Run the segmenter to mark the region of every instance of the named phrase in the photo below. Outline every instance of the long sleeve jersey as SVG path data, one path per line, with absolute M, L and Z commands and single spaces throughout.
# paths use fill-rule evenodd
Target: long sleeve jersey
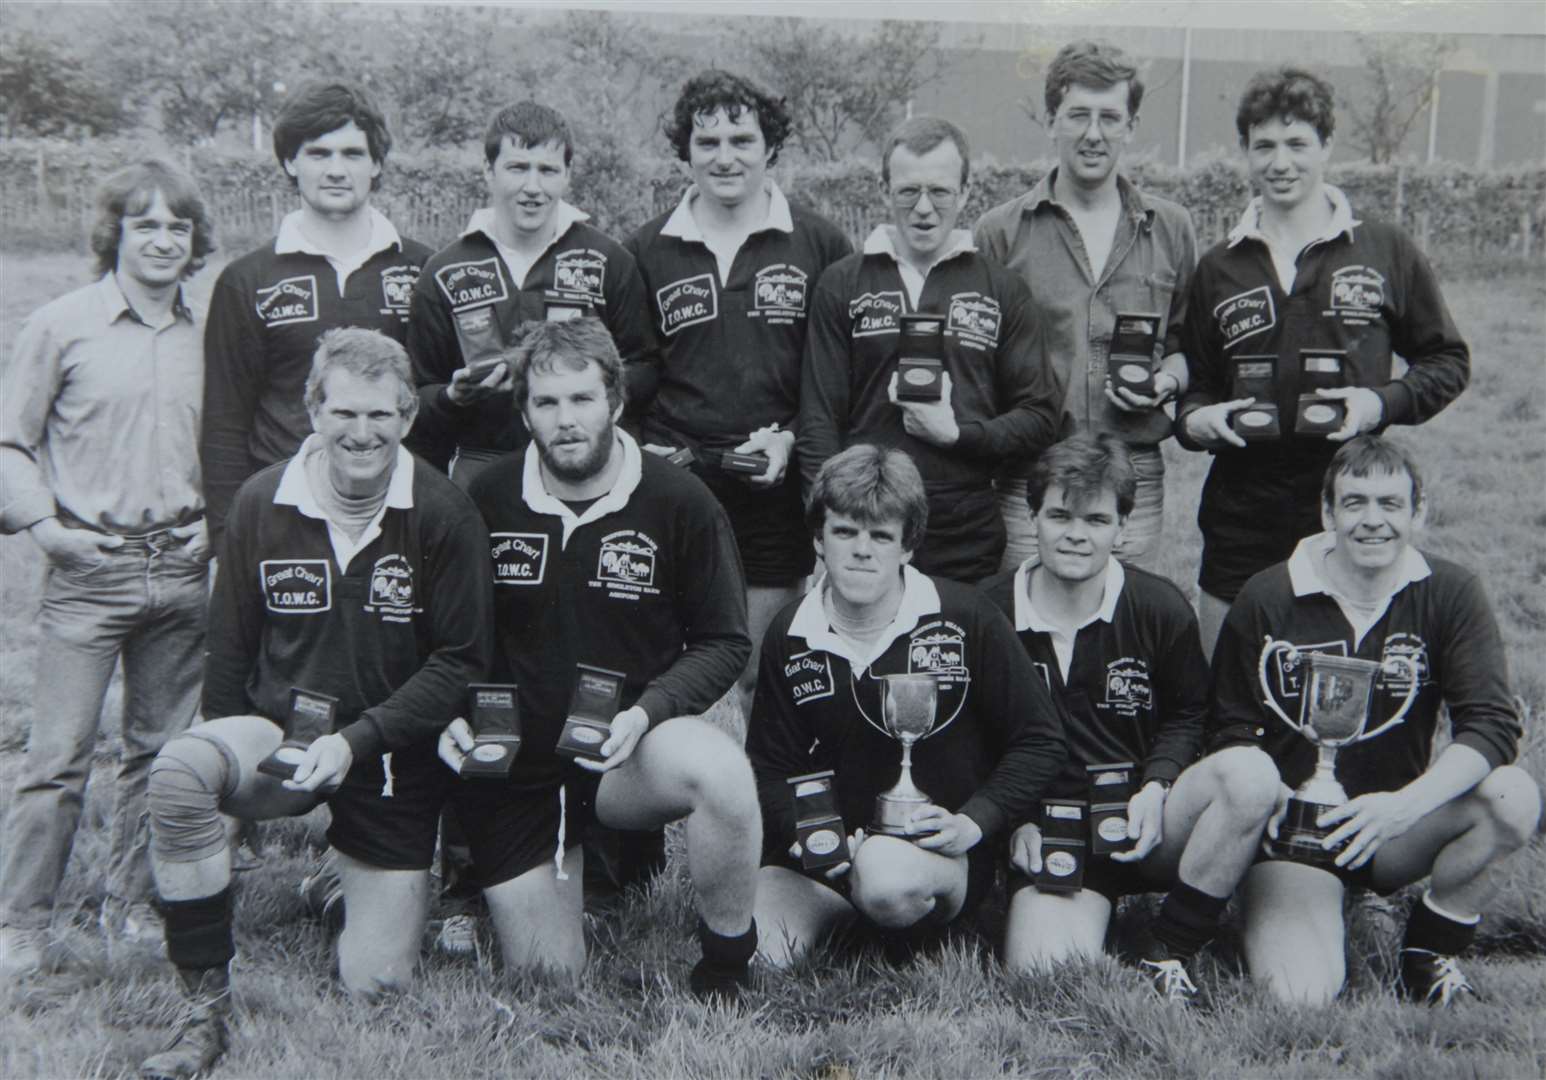
M 1106 574 L 1106 592 L 1101 609 L 1075 633 L 1066 677 L 1059 662 L 1051 628 L 1039 623 L 1027 587 L 1033 562 L 980 584 L 987 596 L 1011 619 L 1025 651 L 1063 709 L 1063 720 L 1070 751 L 1069 762 L 1052 795 L 1080 798 L 1088 788 L 1086 766 L 1131 761 L 1140 766 L 1142 783 L 1154 780 L 1171 783 L 1199 756 L 1207 711 L 1209 667 L 1201 648 L 1197 619 L 1182 593 L 1167 579 L 1111 559 Z
M 1455 742 L 1469 746 L 1496 768 L 1514 760 L 1523 730 L 1509 693 L 1506 657 L 1499 629 L 1477 576 L 1456 564 L 1407 549 L 1405 583 L 1390 598 L 1386 610 L 1361 638 L 1314 572 L 1331 538 L 1323 534 L 1303 540 L 1289 561 L 1257 574 L 1244 588 L 1227 616 L 1214 659 L 1213 702 L 1209 725 L 1209 751 L 1237 744 L 1258 745 L 1272 756 L 1288 786 L 1296 787 L 1312 773 L 1317 753 L 1310 742 L 1288 726 L 1264 704 L 1259 661 L 1268 638 L 1290 642 L 1300 650 L 1380 661 L 1402 655 L 1416 662 L 1420 688 L 1403 722 L 1377 737 L 1339 751 L 1336 774 L 1350 796 L 1401 788 L 1429 766 L 1441 703 L 1448 706 Z M 1299 719 L 1305 668 L 1279 652 L 1268 667 L 1266 691 L 1287 715 Z M 1367 731 L 1375 730 L 1400 706 L 1409 684 L 1399 675 L 1378 678 Z
M 200 452 L 211 537 L 218 543 L 232 499 L 242 484 L 258 470 L 291 457 L 312 429 L 304 404 L 304 387 L 319 340 L 330 329 L 349 326 L 376 330 L 402 343 L 407 336 L 411 289 L 431 251 L 420 243 L 399 238 L 386 219 L 376 214 L 375 251 L 343 280 L 328 259 L 293 240 L 299 226 L 288 217 L 275 241 L 230 263 L 219 275 L 211 297 L 204 338 L 205 376 Z
M 810 311 L 810 297 L 825 268 L 852 250 L 839 228 L 808 210 L 789 204 L 774 186 L 768 222 L 745 239 L 724 276 L 691 216 L 692 189 L 675 209 L 644 225 L 628 242 L 643 276 L 655 333 L 656 389 L 642 428 L 647 441 L 723 450 L 741 443 L 754 430 L 776 423 L 789 430 L 796 420 L 801 389 L 801 362 Z
M 581 220 L 584 214 L 569 207 L 568 222 L 518 283 L 494 243 L 488 211 L 479 211 L 459 238 L 430 258 L 413 290 L 407 344 L 420 392 L 420 413 L 412 443 L 439 464 L 455 446 L 505 453 L 525 446 L 528 437 L 509 396 L 498 396 L 466 405 L 454 404 L 445 392 L 454 372 L 466 365 L 455 324 L 457 314 L 490 307 L 501 343 L 511 348 L 520 341 L 524 326 L 544 320 L 549 302 L 581 306 L 602 320 L 612 336 L 623 362 L 626 408 L 631 417 L 648 396 L 653 372 L 643 361 L 648 334 L 643 289 L 633 256 L 612 238 Z
M 492 649 L 492 590 L 486 558 L 487 532 L 468 498 L 447 479 L 400 450 L 383 511 L 345 566 L 341 565 L 326 522 L 306 482 L 304 460 L 311 441 L 288 463 L 271 466 L 247 481 L 233 501 L 211 605 L 202 712 L 208 718 L 257 713 L 282 724 L 287 716 L 291 686 L 337 696 L 336 730 L 347 739 L 356 758 L 426 743 L 464 710 L 468 683 L 485 679 Z
M 913 746 L 913 780 L 938 806 L 969 816 L 983 831 L 982 849 L 1027 819 L 1064 767 L 1067 751 L 1057 708 L 1002 615 L 976 589 L 904 568 L 905 594 L 896 618 L 868 655 L 859 655 L 829 627 L 819 586 L 775 616 L 761 647 L 757 688 L 747 734 L 747 752 L 755 771 L 763 814 L 765 857 L 780 858 L 796 837 L 795 810 L 787 779 L 814 771 L 833 768 L 839 809 L 847 828 L 868 827 L 876 796 L 894 785 L 899 775 L 900 744 L 885 731 L 881 708 L 883 675 L 926 672 L 936 676 L 938 697 L 934 732 Z
M 613 489 L 579 514 L 544 490 L 535 446 L 498 460 L 475 478 L 469 492 L 488 525 L 495 603 L 498 680 L 517 683 L 524 739 L 511 780 L 517 786 L 546 786 L 560 779 L 560 760 L 552 751 L 567 715 L 579 663 L 619 672 L 626 677 L 620 707 L 641 706 L 652 727 L 669 718 L 704 711 L 729 689 L 751 655 L 741 565 L 723 509 L 697 477 L 642 451 L 627 433 L 620 432 L 613 453 L 623 453 L 623 468 Z

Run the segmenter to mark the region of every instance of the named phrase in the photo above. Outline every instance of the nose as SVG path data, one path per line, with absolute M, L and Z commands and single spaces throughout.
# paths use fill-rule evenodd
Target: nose
M 370 433 L 370 423 L 368 418 L 363 416 L 356 416 L 349 421 L 347 429 L 348 439 L 357 444 L 363 444 L 369 441 Z
M 1284 170 L 1290 165 L 1290 158 L 1288 150 L 1286 146 L 1280 145 L 1274 148 L 1270 161 L 1270 168 L 1275 172 Z
M 852 549 L 855 557 L 862 560 L 870 559 L 874 553 L 874 547 L 872 539 L 867 531 L 860 531 L 855 538 Z
M 719 143 L 715 151 L 714 159 L 716 164 L 721 165 L 725 165 L 733 163 L 735 155 L 734 148 L 727 139 Z

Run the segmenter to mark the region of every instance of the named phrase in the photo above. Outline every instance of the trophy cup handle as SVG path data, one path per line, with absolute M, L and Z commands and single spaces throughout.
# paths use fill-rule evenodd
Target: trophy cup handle
M 1374 731 L 1363 734 L 1357 741 L 1362 741 L 1374 738 L 1402 722 L 1413 702 L 1419 687 L 1417 662 L 1412 656 L 1398 654 L 1387 657 L 1381 667 L 1388 667 L 1393 665 L 1404 666 L 1407 670 L 1407 692 L 1400 706 L 1392 716 Z
M 1259 663 L 1259 678 L 1264 697 L 1264 703 L 1291 728 L 1305 735 L 1304 729 L 1279 706 L 1271 690 L 1268 675 L 1268 669 L 1272 659 L 1278 652 L 1286 651 L 1297 656 L 1297 649 L 1290 641 L 1273 639 L 1270 635 L 1265 638 L 1265 642 Z

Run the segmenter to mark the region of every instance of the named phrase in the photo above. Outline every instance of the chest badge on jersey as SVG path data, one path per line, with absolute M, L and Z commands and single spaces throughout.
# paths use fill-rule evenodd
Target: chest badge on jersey
M 606 271 L 606 256 L 600 252 L 589 249 L 577 249 L 559 253 L 555 257 L 554 284 L 559 292 L 589 299 L 599 306 L 605 302 L 603 285 Z
M 863 293 L 849 301 L 849 318 L 852 325 L 851 336 L 857 338 L 898 333 L 900 329 L 900 318 L 906 309 L 903 293 L 898 290 Z
M 396 314 L 406 318 L 410 307 L 412 291 L 418 276 L 418 267 L 394 266 L 381 270 L 381 281 L 383 293 L 383 303 L 382 314 Z
M 1212 310 L 1225 348 L 1229 349 L 1242 340 L 1270 330 L 1276 325 L 1275 305 L 1269 287 L 1264 285 L 1225 299 Z
M 543 533 L 494 532 L 490 536 L 495 586 L 533 586 L 543 583 L 549 538 Z
M 1398 696 L 1403 696 L 1407 687 L 1405 676 L 1392 673 L 1401 669 L 1390 662 L 1397 656 L 1409 659 L 1416 668 L 1419 688 L 1431 682 L 1431 670 L 1428 651 L 1425 641 L 1418 635 L 1406 632 L 1398 632 L 1389 635 L 1384 642 L 1381 659 L 1386 668 L 1380 677 L 1380 684 L 1385 690 Z
M 1278 696 L 1284 699 L 1298 698 L 1303 688 L 1306 666 L 1301 658 L 1302 654 L 1313 653 L 1341 656 L 1349 656 L 1348 644 L 1344 639 L 1312 644 L 1293 644 L 1298 655 L 1293 655 L 1286 649 L 1277 652 L 1273 661 L 1276 670 Z
M 1375 318 L 1385 301 L 1385 278 L 1371 267 L 1356 265 L 1342 267 L 1332 274 L 1329 299 L 1331 313 L 1338 316 L 1364 319 Z
M 284 279 L 272 285 L 257 289 L 256 313 L 266 326 L 270 328 L 284 325 L 317 321 L 318 317 L 317 283 L 314 275 L 304 275 Z
M 762 267 L 755 275 L 753 295 L 753 313 L 772 319 L 802 317 L 806 312 L 808 275 L 799 267 L 783 263 Z
M 908 672 L 932 674 L 941 678 L 965 678 L 968 673 L 964 629 L 949 621 L 937 621 L 920 628 L 909 638 L 908 655 Z
M 507 299 L 508 293 L 497 255 L 486 259 L 451 263 L 435 271 L 434 278 L 453 310 L 495 303 Z
M 1152 702 L 1152 688 L 1148 664 L 1142 658 L 1124 657 L 1107 663 L 1105 682 L 1104 704 L 1124 715 L 1131 715 L 1137 711 L 1150 709 Z
M 657 567 L 658 543 L 639 530 L 619 530 L 603 538 L 600 546 L 595 580 L 590 583 L 593 587 L 605 588 L 611 598 L 637 600 L 644 595 L 658 595 L 660 591 L 655 585 Z
M 372 569 L 368 599 L 363 609 L 369 613 L 380 613 L 384 621 L 409 622 L 415 611 L 412 567 L 404 556 L 390 553 L 377 559 Z
M 687 327 L 716 319 L 718 314 L 717 284 L 713 274 L 705 273 L 673 282 L 657 290 L 656 294 L 661 333 L 670 336 Z
M 278 614 L 314 614 L 331 610 L 331 567 L 326 559 L 276 559 L 260 561 L 260 575 L 267 610 Z
M 974 292 L 953 295 L 949 301 L 947 330 L 968 341 L 994 348 L 998 344 L 1001 322 L 1001 309 L 996 299 Z
M 835 686 L 829 657 L 824 653 L 808 652 L 793 657 L 784 664 L 785 679 L 789 682 L 791 697 L 796 705 L 802 705 L 816 700 L 833 697 Z

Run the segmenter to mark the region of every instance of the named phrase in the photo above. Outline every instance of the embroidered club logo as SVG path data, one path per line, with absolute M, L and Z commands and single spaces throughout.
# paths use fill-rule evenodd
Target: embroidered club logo
M 1150 708 L 1152 700 L 1152 687 L 1147 663 L 1142 658 L 1124 657 L 1108 663 L 1105 681 L 1105 703 L 1120 710 L 1129 711 Z
M 954 295 L 949 302 L 947 329 L 961 336 L 978 340 L 984 344 L 997 345 L 1001 321 L 1001 308 L 995 299 L 974 292 Z
M 284 279 L 272 285 L 257 289 L 256 312 L 267 328 L 285 325 L 317 321 L 318 315 L 316 278 L 313 274 Z
M 1277 674 L 1277 688 L 1278 696 L 1285 699 L 1298 698 L 1303 688 L 1305 665 L 1299 655 L 1291 658 L 1287 649 L 1276 653 L 1274 661 Z M 1299 654 L 1314 653 L 1341 656 L 1349 655 L 1348 643 L 1342 640 L 1295 646 Z
M 661 333 L 670 336 L 687 327 L 716 319 L 718 314 L 717 284 L 712 274 L 702 274 L 670 283 L 656 292 Z
M 525 586 L 538 585 L 543 581 L 548 547 L 548 535 L 539 533 L 496 532 L 491 534 L 491 555 L 496 586 Z
M 755 311 L 776 315 L 802 315 L 806 307 L 808 274 L 800 268 L 789 264 L 775 264 L 761 268 L 755 276 L 753 302 Z
M 852 324 L 852 337 L 858 338 L 899 332 L 899 318 L 906 310 L 902 291 L 867 292 L 849 301 L 849 318 Z
M 1405 657 L 1415 665 L 1419 687 L 1428 684 L 1431 680 L 1428 650 L 1425 642 L 1420 636 L 1407 632 L 1398 632 L 1387 636 L 1382 649 L 1382 661 L 1387 663 L 1395 657 Z M 1392 666 L 1380 675 L 1380 684 L 1389 692 L 1404 695 L 1408 686 L 1404 668 L 1396 668 Z
M 1242 340 L 1270 330 L 1276 325 L 1276 315 L 1274 303 L 1269 286 L 1262 286 L 1228 298 L 1216 306 L 1213 311 L 1225 349 L 1229 349 Z
M 590 249 L 563 251 L 555 257 L 554 283 L 556 289 L 565 293 L 582 296 L 599 304 L 605 303 L 603 286 L 606 269 L 606 255 Z
M 411 611 L 413 604 L 413 579 L 412 568 L 402 555 L 391 554 L 380 557 L 373 566 L 369 589 L 369 604 L 384 609 L 396 609 L 401 612 Z
M 654 585 L 656 558 L 655 546 L 640 534 L 629 531 L 606 538 L 601 545 L 596 576 L 598 580 L 633 585 Z
M 908 663 L 908 673 L 927 673 L 939 676 L 965 676 L 967 672 L 965 656 L 964 634 L 950 624 L 934 624 L 941 628 L 912 637 L 909 644 Z
M 507 300 L 508 294 L 503 275 L 499 267 L 499 260 L 497 256 L 482 260 L 468 261 L 449 264 L 435 271 L 434 278 L 454 311 Z
M 314 614 L 331 610 L 331 575 L 329 562 L 324 559 L 275 559 L 260 562 L 260 576 L 267 611 L 282 614 Z
M 825 653 L 807 652 L 790 658 L 784 665 L 785 678 L 789 682 L 791 697 L 797 706 L 811 701 L 833 697 L 835 685 L 831 670 L 830 659 Z
M 1342 267 L 1333 273 L 1330 288 L 1330 302 L 1332 311 L 1339 314 L 1352 314 L 1367 316 L 1375 313 L 1383 306 L 1385 297 L 1385 278 L 1374 269 L 1362 265 Z
M 381 273 L 381 279 L 383 294 L 383 314 L 393 313 L 405 316 L 409 311 L 412 291 L 418 275 L 418 267 L 397 266 L 384 269 Z

